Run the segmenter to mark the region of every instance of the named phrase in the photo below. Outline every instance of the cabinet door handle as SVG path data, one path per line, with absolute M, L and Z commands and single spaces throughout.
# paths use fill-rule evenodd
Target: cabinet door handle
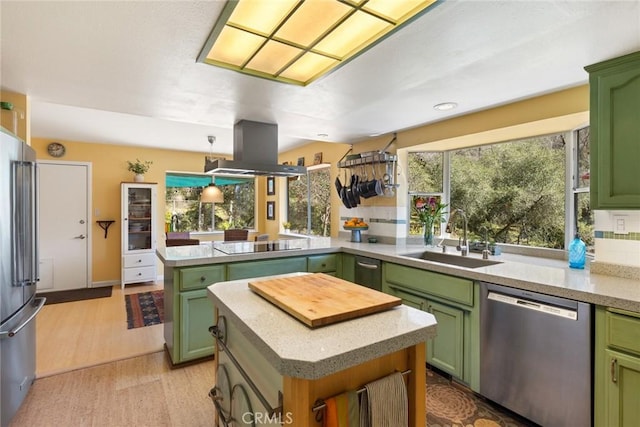
M 617 369 L 617 361 L 616 357 L 611 359 L 610 368 L 611 380 L 613 383 L 617 383 L 616 373 Z
M 420 310 L 424 310 L 424 301 L 420 302 L 419 306 Z

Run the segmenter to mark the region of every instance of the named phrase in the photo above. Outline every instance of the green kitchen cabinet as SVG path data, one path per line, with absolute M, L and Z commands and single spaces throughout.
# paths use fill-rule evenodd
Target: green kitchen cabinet
M 460 309 L 428 299 L 400 286 L 387 284 L 387 293 L 401 298 L 403 304 L 433 314 L 437 321 L 437 336 L 426 343 L 427 362 L 432 365 L 458 378 L 463 378 L 464 340 L 464 311 Z
M 351 282 L 355 282 L 355 255 L 343 253 L 342 255 L 341 278 Z
M 634 313 L 622 310 L 596 307 L 596 316 L 595 363 L 594 398 L 595 402 L 594 423 L 596 427 L 613 426 L 628 427 L 640 425 L 640 313 Z
M 166 347 L 173 364 L 178 364 L 212 355 L 214 347 L 213 337 L 209 334 L 208 329 L 214 322 L 213 306 L 208 299 L 206 288 L 212 284 L 226 280 L 226 264 L 221 264 L 180 268 L 164 267 L 164 290 L 165 296 L 164 319 L 164 335 Z
M 607 362 L 610 367 L 611 373 L 611 379 L 607 383 L 605 388 L 607 412 L 606 421 L 606 426 L 635 427 L 640 425 L 640 357 L 634 357 L 612 350 L 606 350 Z
M 441 369 L 455 377 L 463 379 L 464 375 L 463 367 L 465 334 L 464 327 L 464 311 L 449 305 L 439 303 L 431 300 L 427 300 L 427 307 L 426 311 L 433 314 L 437 321 L 438 335 L 427 346 L 427 361 L 437 368 Z
M 427 362 L 467 384 L 475 391 L 479 391 L 479 308 L 477 304 L 479 293 L 479 286 L 470 280 L 391 263 L 383 263 L 383 291 L 402 299 L 404 304 L 432 313 L 437 321 L 437 336 L 426 343 Z
M 584 67 L 589 72 L 590 92 L 590 182 L 591 208 L 596 209 L 640 209 L 640 139 L 640 64 L 640 52 L 639 52 Z
M 236 280 L 250 278 L 298 272 L 307 272 L 307 257 L 292 257 L 290 258 L 281 258 L 253 261 L 241 262 L 228 264 L 227 273 L 228 280 Z
M 315 255 L 307 257 L 307 271 L 311 273 L 323 273 L 334 276 L 337 276 L 339 267 L 340 260 L 340 256 L 337 254 L 325 254 L 321 255 Z
M 191 360 L 213 355 L 214 347 L 214 340 L 208 330 L 210 326 L 215 324 L 213 306 L 207 295 L 207 289 L 188 292 L 180 293 L 180 357 L 181 361 Z

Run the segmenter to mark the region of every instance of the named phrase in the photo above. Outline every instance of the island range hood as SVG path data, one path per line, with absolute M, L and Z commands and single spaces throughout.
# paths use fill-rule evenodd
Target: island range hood
M 204 172 L 213 175 L 232 175 L 265 176 L 283 177 L 305 175 L 307 171 L 304 166 L 278 164 L 278 133 L 277 124 L 264 123 L 246 120 L 240 120 L 234 126 L 234 160 L 217 159 L 213 160 L 206 159 Z

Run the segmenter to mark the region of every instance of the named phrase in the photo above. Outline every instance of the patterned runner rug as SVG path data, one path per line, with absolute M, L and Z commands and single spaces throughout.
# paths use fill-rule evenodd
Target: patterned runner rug
M 160 324 L 164 322 L 164 291 L 154 291 L 125 295 L 125 304 L 127 316 L 127 325 L 128 329 Z
M 429 369 L 427 373 L 426 403 L 427 409 L 427 427 L 518 427 L 535 425 L 505 409 L 501 408 L 478 396 L 470 390 L 465 389 L 461 386 L 454 384 L 448 379 Z

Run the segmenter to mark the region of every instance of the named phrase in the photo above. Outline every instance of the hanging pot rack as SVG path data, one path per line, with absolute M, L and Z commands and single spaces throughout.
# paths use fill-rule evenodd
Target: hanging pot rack
M 391 154 L 386 151 L 390 146 L 393 143 L 397 140 L 397 133 L 394 133 L 392 138 L 382 150 L 372 151 L 362 153 L 349 155 L 353 150 L 353 146 L 344 154 L 338 163 L 338 168 L 349 168 L 362 165 L 381 163 L 395 163 L 397 160 L 397 155 Z

